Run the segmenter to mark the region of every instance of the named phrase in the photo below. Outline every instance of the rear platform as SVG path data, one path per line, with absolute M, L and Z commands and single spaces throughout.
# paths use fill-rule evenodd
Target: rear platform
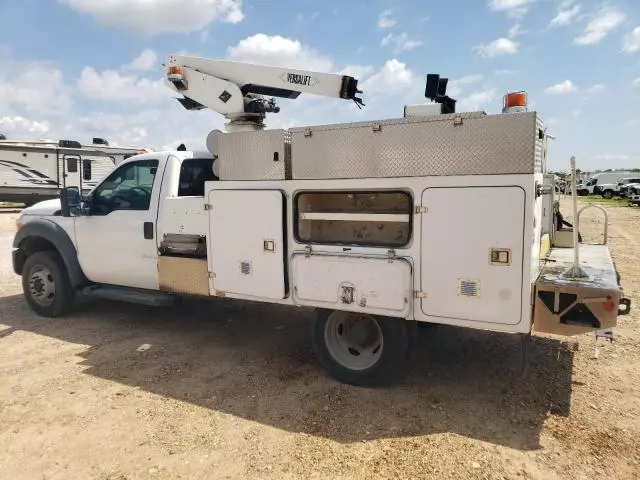
M 579 244 L 580 267 L 588 277 L 579 279 L 569 278 L 565 273 L 573 266 L 573 248 L 556 248 L 551 250 L 536 282 L 535 289 L 533 324 L 534 331 L 561 335 L 573 335 L 612 327 L 616 325 L 618 315 L 628 313 L 629 301 L 623 297 L 623 291 L 619 283 L 619 277 L 607 246 Z

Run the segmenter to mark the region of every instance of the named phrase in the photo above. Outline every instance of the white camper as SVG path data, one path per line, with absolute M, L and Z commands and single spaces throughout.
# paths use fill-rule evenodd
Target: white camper
M 94 187 L 121 161 L 131 156 L 149 152 L 149 149 L 137 147 L 119 147 L 109 146 L 106 140 L 94 137 L 92 145 L 83 145 L 76 141 L 66 140 L 54 141 L 26 141 L 0 140 L 0 202 L 15 202 L 30 205 L 43 200 L 57 198 L 60 188 L 75 187 L 86 193 Z

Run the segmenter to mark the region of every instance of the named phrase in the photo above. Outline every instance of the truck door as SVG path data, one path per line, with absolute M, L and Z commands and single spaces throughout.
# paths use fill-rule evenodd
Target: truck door
M 79 261 L 86 276 L 94 282 L 148 289 L 158 289 L 157 250 L 155 237 L 159 194 L 161 186 L 162 174 L 157 174 L 160 163 L 157 159 L 142 159 L 122 165 L 112 172 L 92 193 L 90 201 L 91 216 L 76 217 L 75 229 Z
M 427 212 L 422 215 L 421 266 L 421 289 L 423 293 L 420 308 L 425 316 L 439 318 L 451 323 L 464 323 L 495 328 L 499 325 L 515 325 L 522 322 L 525 190 L 517 186 L 479 186 L 475 187 L 453 187 L 429 188 L 424 191 L 422 200 Z
M 282 192 L 275 190 L 212 190 L 207 197 L 210 208 L 210 230 L 208 240 L 209 271 L 213 272 L 212 287 L 212 294 L 223 292 L 259 298 L 282 299 L 286 296 L 284 262 L 285 258 L 284 225 L 284 198 Z

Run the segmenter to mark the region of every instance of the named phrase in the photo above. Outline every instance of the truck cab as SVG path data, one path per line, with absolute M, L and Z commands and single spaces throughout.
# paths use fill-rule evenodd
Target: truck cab
M 32 245 L 28 238 L 29 231 L 51 230 L 46 239 L 61 252 L 63 261 L 67 267 L 76 263 L 71 255 L 66 259 L 64 252 L 76 252 L 77 265 L 70 269 L 72 283 L 78 286 L 91 283 L 116 285 L 144 289 L 158 290 L 158 271 L 157 267 L 158 237 L 162 238 L 163 228 L 171 229 L 166 220 L 171 214 L 172 199 L 182 199 L 199 205 L 202 210 L 205 182 L 218 179 L 213 170 L 213 157 L 207 152 L 172 151 L 150 153 L 131 157 L 120 164 L 76 206 L 76 216 L 63 216 L 61 200 L 49 200 L 25 209 L 19 219 L 20 234 L 28 241 L 13 252 L 15 270 L 21 271 L 30 251 L 43 245 Z M 35 307 L 44 312 L 56 313 L 61 305 L 49 303 L 45 295 L 38 298 L 42 301 Z M 124 243 L 127 247 L 114 250 L 114 245 Z M 160 197 L 167 200 L 160 203 Z

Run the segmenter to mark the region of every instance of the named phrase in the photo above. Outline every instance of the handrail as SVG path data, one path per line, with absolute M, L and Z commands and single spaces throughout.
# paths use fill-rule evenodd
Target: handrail
M 581 213 L 586 209 L 593 207 L 599 209 L 604 215 L 605 220 L 604 229 L 604 240 L 603 245 L 606 245 L 608 240 L 608 215 L 605 209 L 598 205 L 591 204 L 583 207 L 578 211 L 577 215 L 576 224 L 576 228 L 579 228 L 579 222 Z

